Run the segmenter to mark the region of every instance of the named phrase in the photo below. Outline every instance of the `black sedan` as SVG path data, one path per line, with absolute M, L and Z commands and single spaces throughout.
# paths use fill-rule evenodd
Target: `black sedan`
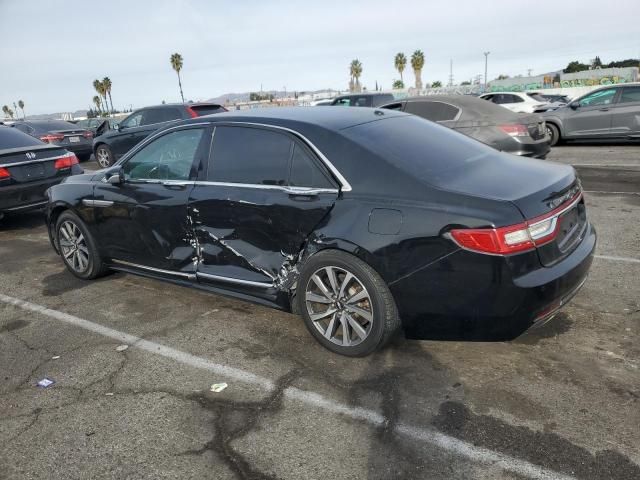
M 78 165 L 78 160 L 74 154 L 58 146 L 44 143 L 20 131 L 10 127 L 0 126 L 0 218 L 9 213 L 17 213 L 31 209 L 43 207 L 47 200 L 44 190 L 58 183 L 70 175 L 84 173 Z
M 409 98 L 386 105 L 380 108 L 404 111 L 438 123 L 476 139 L 498 150 L 522 156 L 545 158 L 550 149 L 544 121 L 539 115 L 516 113 L 490 102 L 472 96 L 462 95 L 432 95 Z
M 60 120 L 47 120 L 35 121 L 27 120 L 14 122 L 11 126 L 46 143 L 57 145 L 62 147 L 74 153 L 80 161 L 85 161 L 89 159 L 92 153 L 93 135 L 91 131 L 76 125 L 72 123 Z
M 580 184 L 573 167 L 503 154 L 461 134 L 418 117 L 388 110 L 298 107 L 235 112 L 188 120 L 156 132 L 109 169 L 72 178 L 50 189 L 47 218 L 52 245 L 72 273 L 83 279 L 95 278 L 111 269 L 149 276 L 252 301 L 301 314 L 311 334 L 329 350 L 350 356 L 365 355 L 384 345 L 399 328 L 446 319 L 463 319 L 470 329 L 486 320 L 495 328 L 549 319 L 581 287 L 588 273 L 596 241 L 595 231 L 587 220 Z

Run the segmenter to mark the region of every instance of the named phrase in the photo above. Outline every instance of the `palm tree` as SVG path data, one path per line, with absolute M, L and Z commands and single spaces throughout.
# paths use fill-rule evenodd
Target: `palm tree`
M 23 118 L 24 121 L 26 118 L 24 108 L 25 104 L 24 104 L 23 100 L 19 100 L 18 103 L 19 108 L 22 110 Z
M 358 59 L 354 59 L 350 65 L 350 69 L 351 83 L 355 92 L 360 92 L 361 90 L 359 79 L 362 73 L 363 69 L 362 63 Z
M 184 102 L 184 97 L 181 82 L 180 72 L 183 66 L 183 60 L 182 56 L 178 53 L 171 54 L 170 61 L 171 65 L 174 71 L 177 73 L 179 84 L 180 93 L 183 104 Z
M 111 113 L 113 114 L 114 110 L 111 95 L 112 83 L 109 77 L 104 77 L 102 81 L 102 84 L 104 88 L 107 95 L 108 95 L 111 106 Z
M 407 59 L 404 53 L 400 53 L 396 54 L 394 62 L 396 70 L 399 72 L 400 76 L 400 81 L 404 82 L 403 81 L 403 72 L 405 68 L 407 63 Z
M 411 57 L 411 65 L 414 71 L 415 77 L 415 89 L 422 89 L 423 86 L 421 76 L 422 70 L 424 66 L 425 61 L 424 54 L 421 50 L 416 50 Z
M 441 88 L 442 86 L 442 82 L 440 81 L 436 81 L 432 83 L 431 87 L 434 88 Z
M 100 96 L 96 95 L 92 98 L 93 102 L 96 107 L 98 114 L 101 115 L 101 100 Z
M 5 104 L 2 108 L 3 113 L 5 114 L 5 118 L 9 116 L 9 107 L 6 105 Z
M 106 92 L 103 84 L 104 83 L 97 79 L 93 81 L 93 86 L 95 90 L 99 95 L 100 97 L 104 99 L 105 111 L 105 113 L 107 109 L 106 94 Z

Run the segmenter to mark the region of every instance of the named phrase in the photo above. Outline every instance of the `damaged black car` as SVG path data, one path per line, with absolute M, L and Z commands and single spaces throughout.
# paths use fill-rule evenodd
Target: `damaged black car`
M 72 274 L 89 280 L 116 269 L 228 295 L 300 314 L 312 335 L 329 350 L 349 356 L 367 355 L 382 346 L 400 330 L 431 323 L 460 321 L 470 330 L 481 324 L 495 330 L 548 320 L 573 296 L 586 280 L 596 242 L 596 233 L 588 221 L 580 184 L 573 167 L 506 155 L 461 134 L 415 116 L 388 110 L 301 107 L 232 112 L 187 120 L 154 133 L 109 169 L 70 178 L 48 191 L 47 221 L 52 244 Z

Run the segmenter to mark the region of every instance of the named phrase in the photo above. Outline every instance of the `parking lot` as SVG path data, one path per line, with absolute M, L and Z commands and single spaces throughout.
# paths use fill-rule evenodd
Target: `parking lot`
M 640 186 L 640 146 L 599 145 L 554 147 L 549 159 L 575 165 L 583 181 L 589 216 L 599 234 L 599 243 L 589 279 L 577 297 L 552 320 L 509 342 L 481 342 L 399 339 L 381 353 L 355 360 L 330 353 L 313 340 L 298 317 L 247 303 L 120 272 L 89 283 L 77 279 L 68 272 L 50 246 L 40 212 L 3 219 L 0 228 L 0 478 L 397 479 L 421 478 L 436 479 L 640 479 Z M 212 383 L 228 383 L 222 393 L 209 392 Z M 35 386 L 45 376 L 56 383 L 46 389 Z M 84 168 L 98 168 L 91 161 Z

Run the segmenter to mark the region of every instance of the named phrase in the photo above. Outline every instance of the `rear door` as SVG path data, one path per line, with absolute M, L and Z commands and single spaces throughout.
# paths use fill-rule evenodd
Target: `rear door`
M 199 280 L 208 283 L 221 284 L 226 288 L 266 288 L 280 282 L 283 265 L 294 260 L 303 247 L 308 236 L 330 211 L 338 195 L 338 188 L 321 161 L 301 139 L 284 130 L 257 126 L 222 125 L 215 128 L 205 181 L 198 182 L 192 192 L 189 204 L 190 216 L 193 220 L 200 257 L 197 270 Z
M 596 137 L 609 135 L 611 131 L 612 119 L 612 108 L 618 91 L 615 87 L 596 91 L 585 96 L 580 99 L 578 108 L 574 109 L 570 108 L 563 122 L 563 136 L 566 138 L 581 137 Z
M 611 134 L 618 136 L 625 136 L 640 137 L 640 86 L 625 86 L 620 88 L 620 95 L 617 102 L 611 108 L 612 117 Z
M 195 270 L 193 259 L 196 254 L 190 220 L 187 216 L 187 207 L 189 196 L 202 156 L 208 152 L 209 140 L 207 127 L 200 125 L 192 125 L 168 131 L 142 147 L 122 164 L 125 179 L 124 183 L 114 185 L 99 181 L 94 188 L 95 212 L 105 256 L 117 262 L 184 275 Z

